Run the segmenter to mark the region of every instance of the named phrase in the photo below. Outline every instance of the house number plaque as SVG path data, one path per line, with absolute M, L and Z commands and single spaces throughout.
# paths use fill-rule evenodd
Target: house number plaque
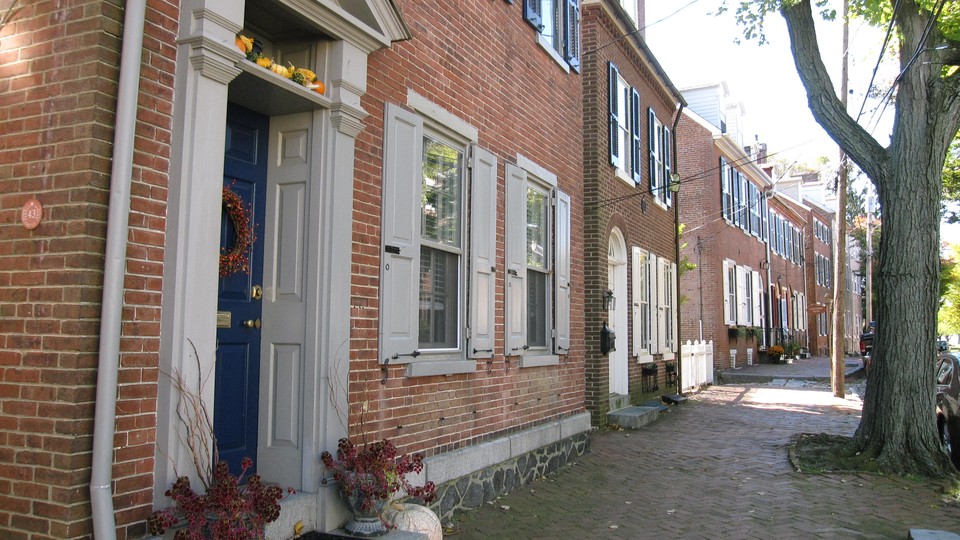
M 36 229 L 40 224 L 42 216 L 42 205 L 36 198 L 32 198 L 27 201 L 24 204 L 21 211 L 21 221 L 24 227 L 28 230 Z

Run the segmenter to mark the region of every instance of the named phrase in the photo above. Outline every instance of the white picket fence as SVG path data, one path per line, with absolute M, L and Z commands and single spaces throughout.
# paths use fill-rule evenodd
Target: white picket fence
M 697 388 L 704 385 L 713 384 L 714 380 L 713 341 L 692 341 L 687 340 L 681 347 L 681 382 L 683 391 Z

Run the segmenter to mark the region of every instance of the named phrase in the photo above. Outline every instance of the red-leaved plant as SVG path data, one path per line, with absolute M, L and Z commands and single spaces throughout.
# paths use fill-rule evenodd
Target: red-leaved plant
M 393 493 L 403 489 L 407 495 L 421 499 L 427 504 L 436 497 L 434 482 L 428 482 L 422 486 L 413 486 L 404 476 L 409 473 L 420 473 L 423 469 L 423 455 L 419 453 L 398 457 L 396 448 L 387 439 L 357 448 L 347 437 L 339 440 L 336 459 L 328 452 L 324 451 L 321 455 L 322 462 L 332 474 L 343 495 L 348 498 L 358 494 L 362 495 L 361 508 L 368 511 L 374 508 L 376 500 L 387 501 Z
M 245 485 L 241 484 L 244 477 L 253 464 L 251 458 L 243 458 L 242 471 L 239 477 L 233 475 L 225 461 L 218 461 L 205 494 L 198 494 L 191 488 L 189 477 L 181 476 L 165 494 L 175 501 L 175 507 L 153 512 L 147 522 L 149 534 L 162 535 L 166 529 L 182 523 L 187 525 L 175 533 L 174 540 L 235 539 L 263 539 L 266 524 L 276 520 L 280 513 L 280 501 L 284 495 L 280 487 L 273 485 L 265 485 L 258 474 L 252 474 L 246 481 Z

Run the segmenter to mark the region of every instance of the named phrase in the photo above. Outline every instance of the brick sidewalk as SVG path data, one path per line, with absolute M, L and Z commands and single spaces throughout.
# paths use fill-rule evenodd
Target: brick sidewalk
M 861 474 L 803 474 L 793 471 L 786 453 L 792 436 L 804 432 L 852 435 L 858 424 L 861 404 L 855 394 L 842 401 L 831 396 L 829 385 L 792 382 L 782 385 L 712 387 L 692 397 L 688 404 L 672 408 L 655 423 L 637 431 L 605 431 L 594 434 L 590 452 L 580 462 L 547 479 L 524 487 L 478 510 L 461 516 L 447 538 L 560 538 L 569 540 L 595 538 L 807 539 L 812 538 L 906 538 L 909 528 L 938 529 L 960 533 L 960 507 L 943 505 L 940 484 Z

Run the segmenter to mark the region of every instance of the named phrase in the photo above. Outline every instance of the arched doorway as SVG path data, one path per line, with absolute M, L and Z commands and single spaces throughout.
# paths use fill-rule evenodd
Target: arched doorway
M 627 252 L 625 242 L 621 231 L 615 227 L 611 232 L 608 243 L 608 288 L 612 293 L 614 299 L 613 304 L 607 313 L 607 325 L 616 335 L 615 349 L 609 353 L 609 393 L 614 394 L 627 395 L 629 391 L 628 368 L 628 332 L 627 309 L 628 300 L 627 289 Z

